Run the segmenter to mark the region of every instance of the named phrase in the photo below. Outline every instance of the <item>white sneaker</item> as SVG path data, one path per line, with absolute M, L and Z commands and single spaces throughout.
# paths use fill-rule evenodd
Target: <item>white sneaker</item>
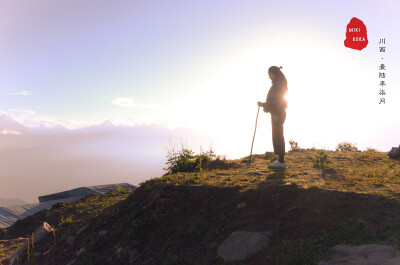
M 275 162 L 269 165 L 269 168 L 285 168 L 286 166 L 286 164 L 284 163 L 279 162 L 277 159 Z

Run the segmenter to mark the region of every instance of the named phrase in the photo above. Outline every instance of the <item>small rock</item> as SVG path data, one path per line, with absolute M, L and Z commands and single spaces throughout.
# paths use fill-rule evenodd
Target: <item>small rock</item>
M 76 254 L 78 256 L 79 256 L 87 250 L 85 248 L 81 248 Z
M 36 229 L 33 233 L 34 243 L 36 243 L 46 237 L 53 229 L 48 223 L 44 222 L 43 224 Z M 8 262 L 9 265 L 13 265 L 17 257 L 22 255 L 26 250 L 28 247 L 28 243 L 26 240 L 20 247 L 16 249 L 9 259 Z
M 235 207 L 239 209 L 242 208 L 246 207 L 248 205 L 244 202 L 242 202 L 240 203 Z
M 354 246 L 344 245 L 337 245 L 331 248 L 329 257 L 322 261 L 317 264 L 320 265 L 332 265 L 336 264 L 357 265 L 361 264 L 376 265 L 396 265 L 400 264 L 400 252 L 395 249 L 391 246 L 382 245 L 376 244 L 367 244 L 365 245 Z
M 360 226 L 360 228 L 364 229 L 366 225 L 366 222 L 364 220 L 360 219 L 358 219 L 358 222 Z
M 76 260 L 77 259 L 75 259 L 71 260 L 68 264 L 67 262 L 67 265 L 71 265 L 75 264 Z
M 83 226 L 77 233 L 76 235 L 79 235 L 82 231 L 86 229 L 87 226 Z
M 51 252 L 52 249 L 50 249 L 46 251 L 43 253 L 43 257 L 44 256 Z
M 260 232 L 234 231 L 230 234 L 228 238 L 221 243 L 218 247 L 217 254 L 226 262 L 235 262 L 247 259 L 257 252 L 264 250 L 267 246 L 273 231 Z
M 248 175 L 253 175 L 260 176 L 263 174 L 259 172 L 248 172 Z
M 119 247 L 116 252 L 117 252 L 117 255 L 121 255 L 120 254 L 123 250 L 123 248 L 121 247 Z
M 395 159 L 400 158 L 400 144 L 399 147 L 391 147 L 393 148 L 389 151 L 388 156 L 393 159 Z
M 35 230 L 34 235 L 34 241 L 35 243 L 41 240 L 45 237 L 46 237 L 48 233 L 49 233 L 54 230 L 53 229 L 48 223 L 44 222 L 40 227 Z
M 104 231 L 100 231 L 98 235 L 100 236 L 104 236 L 107 235 L 108 231 L 106 230 L 102 230 Z
M 67 244 L 70 246 L 73 246 L 74 242 L 76 238 L 76 236 L 68 236 L 66 242 L 67 240 Z

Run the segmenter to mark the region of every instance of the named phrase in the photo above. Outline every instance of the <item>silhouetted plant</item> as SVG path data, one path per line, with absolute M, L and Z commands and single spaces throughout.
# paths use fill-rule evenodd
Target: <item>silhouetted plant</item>
M 300 148 L 298 144 L 299 143 L 291 139 L 289 141 L 291 151 L 292 150 L 300 150 Z
M 201 147 L 200 154 L 195 154 L 190 148 L 186 146 L 186 148 L 182 143 L 180 151 L 175 146 L 170 144 L 170 146 L 167 150 L 167 156 L 168 160 L 166 163 L 169 167 L 163 169 L 168 171 L 168 174 L 180 172 L 193 172 L 197 170 L 202 171 L 202 167 L 203 163 L 213 160 L 216 156 L 211 146 L 209 148 L 206 152 L 203 152 Z
M 366 150 L 368 152 L 376 153 L 377 151 L 377 150 L 371 147 L 367 147 Z
M 336 148 L 336 151 L 358 151 L 358 150 L 355 144 L 351 143 L 352 142 L 348 142 L 344 141 L 346 142 L 339 143 Z
M 226 161 L 226 155 L 216 155 L 215 158 L 216 161 Z
M 196 155 L 196 162 L 195 160 L 196 168 L 198 168 L 200 172 L 201 171 L 203 170 L 202 168 L 202 164 L 208 162 L 212 160 L 216 157 L 215 153 L 212 148 L 211 146 L 208 148 L 210 149 L 205 152 L 204 153 L 201 146 L 200 149 L 200 154 L 198 155 Z
M 332 162 L 328 159 L 326 152 L 322 150 L 319 150 L 315 155 L 313 159 L 314 166 L 323 168 L 327 166 L 327 165 Z

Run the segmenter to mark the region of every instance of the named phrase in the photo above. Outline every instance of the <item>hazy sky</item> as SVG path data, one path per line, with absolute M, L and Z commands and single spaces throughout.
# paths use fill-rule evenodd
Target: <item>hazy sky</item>
M 37 127 L 36 132 L 46 139 L 48 128 L 60 125 L 71 130 L 99 125 L 108 119 L 108 125 L 118 131 L 117 125 L 136 126 L 143 124 L 165 127 L 161 143 L 170 137 L 175 137 L 177 131 L 170 129 L 186 127 L 204 138 L 185 133 L 185 138 L 197 151 L 200 137 L 206 147 L 211 141 L 217 153 L 226 154 L 229 159 L 249 155 L 258 101 L 264 101 L 271 84 L 266 71 L 272 65 L 282 66 L 289 86 L 285 139 L 298 141 L 300 146 L 334 149 L 337 143 L 351 140 L 361 149 L 372 147 L 385 151 L 400 144 L 400 123 L 399 106 L 400 36 L 396 30 L 400 23 L 400 2 L 396 1 L 228 1 L 164 1 L 12 0 L 0 0 L 0 114 L 20 124 L 22 128 Z M 367 27 L 369 45 L 361 51 L 346 48 L 343 43 L 347 24 L 353 16 L 361 19 Z M 272 150 L 270 116 L 261 111 L 254 149 L 255 154 Z M 22 147 L 23 132 L 4 126 L 0 129 L 0 149 L 13 137 L 15 146 Z M 386 105 L 380 105 L 378 67 L 381 62 L 386 63 Z M 379 38 L 386 38 L 386 53 L 379 53 Z M 67 148 L 68 143 L 60 133 L 57 140 Z M 160 161 L 166 158 L 159 153 L 153 160 Z M 10 152 L 20 150 L 7 143 Z M 110 152 L 121 153 L 116 144 Z M 101 146 L 102 139 L 91 139 L 96 143 Z M 141 142 L 132 133 L 132 142 Z M 106 136 L 118 138 L 119 133 Z M 144 150 L 149 146 L 141 145 Z
M 183 141 L 190 136 L 191 143 L 199 148 L 201 144 L 208 143 L 209 138 L 205 135 L 200 135 L 194 131 L 186 128 L 177 128 L 171 130 L 161 125 L 115 126 L 108 122 L 98 125 L 71 130 L 59 126 L 51 128 L 35 127 L 25 127 L 3 113 L 0 117 L 0 127 L 7 128 L 7 134 L 0 134 L 4 141 L 0 141 L 0 198 L 20 198 L 29 202 L 37 202 L 37 196 L 83 186 L 87 186 L 126 182 L 136 185 L 145 180 L 162 175 L 166 160 L 166 150 L 170 148 L 171 144 Z M 200 151 L 197 147 L 195 151 Z

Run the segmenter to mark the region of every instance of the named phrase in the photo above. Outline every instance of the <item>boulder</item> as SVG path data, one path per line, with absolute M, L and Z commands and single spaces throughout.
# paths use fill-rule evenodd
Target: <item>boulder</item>
M 393 159 L 399 159 L 400 157 L 400 144 L 399 147 L 391 147 L 393 148 L 389 151 L 388 156 Z
M 236 208 L 238 208 L 238 209 L 246 207 L 248 205 L 244 202 L 240 202 L 242 203 L 237 204 Z
M 43 224 L 36 229 L 33 233 L 33 242 L 35 244 L 39 241 L 41 240 L 52 231 L 53 231 L 53 228 L 46 222 L 43 223 Z M 29 238 L 29 242 L 28 241 L 24 242 L 19 248 L 18 247 L 8 260 L 9 264 L 9 265 L 13 265 L 16 260 L 17 256 L 21 256 L 24 252 L 26 252 L 28 245 L 29 244 L 27 243 L 32 243 L 32 235 L 30 240 Z
M 106 230 L 102 230 L 104 231 L 100 231 L 98 235 L 100 236 L 104 236 L 107 235 L 108 231 Z
M 85 248 L 81 248 L 76 254 L 78 256 L 82 255 L 86 250 Z
M 67 265 L 71 265 L 76 264 L 76 259 L 71 260 L 68 264 L 67 262 Z
M 261 232 L 235 231 L 230 234 L 218 247 L 217 254 L 226 262 L 232 262 L 241 261 L 250 258 L 254 254 L 265 249 L 268 245 L 272 233 L 271 231 Z
M 78 231 L 76 235 L 78 235 L 84 231 L 87 227 L 87 225 L 84 226 Z
M 67 244 L 72 247 L 74 244 L 76 237 L 77 236 L 68 236 L 66 242 L 67 240 Z
M 344 245 L 336 245 L 330 249 L 330 253 L 328 257 L 322 261 L 317 264 L 319 265 L 362 265 L 366 264 L 371 265 L 396 265 L 400 264 L 400 252 L 395 249 L 391 246 L 382 245 L 378 244 L 369 244 L 365 245 L 354 246 Z

